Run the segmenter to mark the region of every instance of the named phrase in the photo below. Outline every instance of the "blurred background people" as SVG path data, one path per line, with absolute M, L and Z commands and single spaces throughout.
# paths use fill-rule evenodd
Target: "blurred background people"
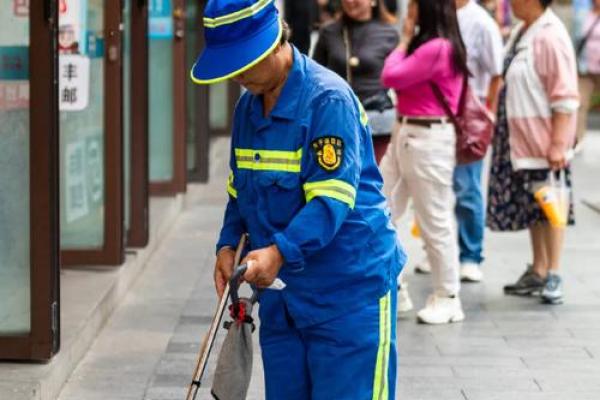
M 458 24 L 467 50 L 467 63 L 471 76 L 469 82 L 472 91 L 479 97 L 483 104 L 487 104 L 490 109 L 495 112 L 498 92 L 501 84 L 503 63 L 503 43 L 499 28 L 497 24 L 484 8 L 477 4 L 475 0 L 456 0 Z M 454 188 L 456 196 L 456 215 L 458 226 L 458 232 L 460 268 L 460 276 L 463 281 L 477 282 L 481 280 L 483 276 L 480 267 L 482 260 L 484 229 L 484 208 L 481 182 L 483 159 L 472 163 L 456 166 L 454 173 Z
M 514 284 L 506 285 L 504 289 L 507 294 L 528 295 L 541 292 L 542 300 L 547 303 L 560 303 L 562 299 L 562 281 L 558 274 L 563 243 L 563 230 L 553 228 L 532 195 L 536 185 L 545 182 L 552 171 L 565 170 L 567 185 L 571 185 L 571 173 L 568 163 L 575 138 L 576 116 L 578 105 L 577 75 L 574 49 L 566 28 L 549 7 L 551 0 L 512 0 L 511 4 L 516 17 L 522 21 L 515 29 L 507 46 L 509 50 L 505 60 L 505 84 L 500 96 L 497 127 L 494 140 L 487 215 L 487 224 L 492 230 L 503 231 L 529 230 L 534 262 Z M 574 223 L 573 208 L 572 203 L 569 212 L 569 225 Z
M 467 50 L 467 63 L 471 76 L 468 83 L 476 96 L 494 112 L 496 111 L 497 97 L 502 80 L 503 58 L 503 44 L 501 34 L 498 25 L 488 12 L 474 0 L 456 0 L 457 16 L 461 35 Z M 483 276 L 480 266 L 482 259 L 485 220 L 482 187 L 482 176 L 483 160 L 475 162 L 456 166 L 454 173 L 454 189 L 456 196 L 456 214 L 458 229 L 458 237 L 461 280 L 469 282 L 478 282 L 482 280 Z M 423 273 L 429 273 L 431 269 L 426 257 L 416 265 L 416 272 Z
M 452 187 L 456 156 L 455 151 L 456 136 L 454 128 L 432 90 L 431 83 L 436 84 L 446 98 L 453 112 L 456 113 L 464 79 L 468 74 L 466 51 L 459 30 L 454 0 L 413 0 L 409 6 L 407 17 L 403 25 L 403 33 L 400 45 L 386 60 L 382 75 L 382 84 L 396 91 L 399 122 L 380 167 L 384 178 L 384 192 L 389 200 L 394 222 L 403 215 L 411 197 L 432 272 L 434 290 L 427 300 L 426 306 L 417 313 L 418 320 L 424 323 L 439 324 L 462 321 L 464 315 L 459 297 L 460 287 L 457 236 L 454 219 L 455 194 Z
M 578 115 L 577 130 L 577 148 L 581 149 L 582 144 L 587 128 L 587 121 L 592 99 L 592 95 L 596 92 L 600 91 L 600 0 L 594 0 L 592 9 L 588 15 L 583 25 L 582 35 L 577 41 L 576 56 L 577 54 L 580 75 L 579 82 L 580 100 L 581 104 Z
M 311 36 L 313 21 L 316 16 L 316 5 L 314 1 L 285 0 L 284 6 L 285 14 L 285 19 L 289 24 L 291 31 L 291 37 L 290 41 L 304 54 L 308 54 L 311 42 Z
M 380 161 L 387 147 L 395 118 L 394 106 L 387 89 L 382 86 L 380 78 L 385 59 L 397 45 L 399 41 L 398 33 L 391 24 L 392 20 L 381 0 L 341 0 L 342 15 L 334 22 L 323 27 L 320 32 L 313 56 L 316 61 L 335 72 L 348 81 L 369 115 L 377 161 Z

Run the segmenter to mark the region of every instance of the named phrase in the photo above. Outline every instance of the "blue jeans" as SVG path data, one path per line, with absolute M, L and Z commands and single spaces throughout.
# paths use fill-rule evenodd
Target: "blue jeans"
M 455 210 L 458 224 L 458 234 L 460 253 L 460 263 L 469 262 L 479 264 L 483 261 L 482 252 L 484 229 L 484 213 L 481 180 L 483 160 L 467 164 L 457 165 L 454 172 L 454 189 L 456 196 L 456 206 Z

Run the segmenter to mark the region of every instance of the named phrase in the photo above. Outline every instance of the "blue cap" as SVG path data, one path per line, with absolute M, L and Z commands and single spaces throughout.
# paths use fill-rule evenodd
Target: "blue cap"
M 220 82 L 231 78 L 253 67 L 269 55 L 276 47 L 280 41 L 282 33 L 282 27 L 278 11 L 273 0 L 209 0 L 205 8 L 203 22 L 206 47 L 196 61 L 191 72 L 191 79 L 197 84 L 210 84 Z

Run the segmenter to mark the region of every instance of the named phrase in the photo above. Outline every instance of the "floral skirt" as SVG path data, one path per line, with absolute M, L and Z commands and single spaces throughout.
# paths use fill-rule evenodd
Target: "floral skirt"
M 498 122 L 493 143 L 492 162 L 489 181 L 489 192 L 487 210 L 487 226 L 494 231 L 514 231 L 526 229 L 539 222 L 547 222 L 548 220 L 533 196 L 533 188 L 537 182 L 548 180 L 549 169 L 536 170 L 513 170 L 510 155 L 509 135 L 504 98 L 505 91 L 501 95 L 498 113 Z M 571 202 L 567 224 L 571 225 L 575 224 L 573 201 Z M 565 173 L 567 187 L 572 188 L 571 171 L 567 166 Z

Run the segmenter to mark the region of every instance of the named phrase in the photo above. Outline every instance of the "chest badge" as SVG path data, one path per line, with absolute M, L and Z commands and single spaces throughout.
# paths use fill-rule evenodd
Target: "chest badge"
M 312 150 L 314 151 L 316 159 L 320 167 L 330 172 L 334 171 L 340 167 L 343 159 L 344 143 L 340 137 L 328 136 L 314 140 L 311 144 Z

